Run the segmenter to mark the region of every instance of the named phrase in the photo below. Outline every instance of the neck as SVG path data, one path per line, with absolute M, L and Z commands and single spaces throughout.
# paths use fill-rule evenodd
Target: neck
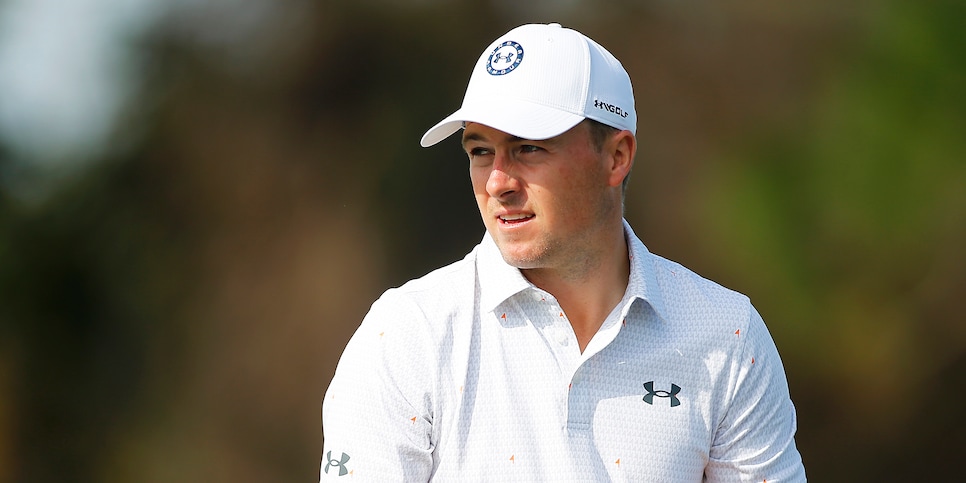
M 557 300 L 568 317 L 577 338 L 581 353 L 602 325 L 606 318 L 623 297 L 628 283 L 630 268 L 627 243 L 621 223 L 615 233 L 608 237 L 608 242 L 600 246 L 604 248 L 587 257 L 580 262 L 562 269 L 547 268 L 523 270 L 523 274 L 535 285 L 553 295 Z

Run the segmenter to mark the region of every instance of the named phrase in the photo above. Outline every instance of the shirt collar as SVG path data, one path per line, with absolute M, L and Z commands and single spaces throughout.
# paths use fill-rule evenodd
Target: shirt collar
M 622 309 L 621 320 L 625 317 L 635 299 L 640 299 L 648 303 L 662 320 L 668 321 L 663 296 L 656 272 L 657 268 L 655 256 L 651 254 L 643 243 L 636 235 L 626 220 L 623 221 L 630 259 L 630 274 L 624 300 L 628 301 Z
M 506 263 L 498 248 L 487 231 L 480 244 L 476 263 L 479 276 L 481 312 L 492 312 L 499 305 L 512 296 L 532 286 L 530 282 L 526 279 L 518 269 Z
M 492 312 L 502 303 L 516 294 L 533 286 L 518 269 L 506 263 L 490 235 L 486 232 L 479 246 L 477 261 L 477 269 L 479 274 L 481 311 Z M 623 319 L 636 299 L 641 299 L 649 304 L 661 319 L 667 320 L 665 306 L 655 271 L 656 267 L 654 257 L 633 231 L 628 222 L 624 219 L 623 224 L 629 251 L 630 262 L 630 274 L 621 314 Z

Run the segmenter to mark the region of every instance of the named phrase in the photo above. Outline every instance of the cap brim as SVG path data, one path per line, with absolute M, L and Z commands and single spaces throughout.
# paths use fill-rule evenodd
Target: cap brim
M 583 120 L 584 116 L 556 108 L 521 100 L 501 98 L 490 98 L 484 103 L 465 104 L 458 110 L 435 125 L 424 134 L 420 141 L 421 147 L 428 147 L 436 144 L 456 132 L 466 123 L 479 123 L 523 139 L 542 140 L 562 134 Z

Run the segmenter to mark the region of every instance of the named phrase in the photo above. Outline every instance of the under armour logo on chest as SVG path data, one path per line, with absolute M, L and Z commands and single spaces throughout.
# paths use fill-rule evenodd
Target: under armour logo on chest
M 669 398 L 670 402 L 670 407 L 680 406 L 681 402 L 677 396 L 680 392 L 682 388 L 672 383 L 670 391 L 658 390 L 654 390 L 654 381 L 650 381 L 643 384 L 644 388 L 648 393 L 643 397 L 643 401 L 651 405 L 654 404 L 653 400 L 655 396 L 662 398 Z

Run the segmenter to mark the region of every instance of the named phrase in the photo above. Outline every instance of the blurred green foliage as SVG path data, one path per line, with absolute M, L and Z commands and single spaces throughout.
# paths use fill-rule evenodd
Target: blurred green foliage
M 949 477 L 953 469 L 943 460 L 955 451 L 935 446 L 966 425 L 962 415 L 934 410 L 966 397 L 962 374 L 966 369 L 964 319 L 957 308 L 966 289 L 966 135 L 966 49 L 966 35 L 957 20 L 966 16 L 966 6 L 955 1 L 921 5 L 896 2 L 876 7 L 858 26 L 863 35 L 837 59 L 838 65 L 818 85 L 817 94 L 799 122 L 764 130 L 730 150 L 728 161 L 706 181 L 712 194 L 705 201 L 706 219 L 722 249 L 721 263 L 740 276 L 765 313 L 782 321 L 771 325 L 791 366 L 793 392 L 804 416 L 800 439 L 807 459 L 831 460 L 849 455 L 833 472 L 817 466 L 819 480 L 902 481 Z

